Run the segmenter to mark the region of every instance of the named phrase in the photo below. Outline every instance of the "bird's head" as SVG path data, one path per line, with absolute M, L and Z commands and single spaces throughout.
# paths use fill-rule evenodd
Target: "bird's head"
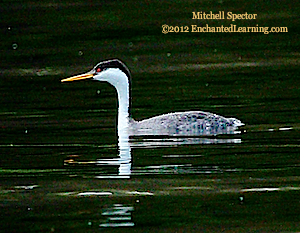
M 117 59 L 111 59 L 113 60 L 109 60 L 103 61 L 99 63 L 90 71 L 86 73 L 75 76 L 61 80 L 61 82 L 73 81 L 80 80 L 89 79 L 108 82 L 114 86 L 117 87 L 120 85 L 126 84 L 130 81 L 131 75 L 129 70 L 124 63 Z

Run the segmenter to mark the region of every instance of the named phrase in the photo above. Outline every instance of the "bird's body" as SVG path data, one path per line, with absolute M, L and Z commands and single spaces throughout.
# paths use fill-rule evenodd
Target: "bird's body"
M 228 132 L 237 126 L 238 123 L 235 118 L 226 118 L 212 113 L 200 111 L 189 111 L 187 112 L 179 112 L 164 114 L 140 121 L 130 120 L 130 131 L 132 135 L 147 134 L 174 135 L 187 135 L 212 134 L 216 134 Z
M 231 133 L 239 126 L 244 125 L 241 121 L 235 118 L 228 118 L 211 113 L 200 111 L 196 111 L 178 112 L 160 115 L 140 121 L 136 121 L 132 118 L 130 113 L 131 97 L 130 92 L 131 76 L 130 72 L 124 63 L 123 63 L 117 59 L 109 60 L 98 63 L 90 72 L 63 80 L 61 82 L 85 79 L 89 79 L 108 82 L 116 88 L 118 96 L 119 107 L 118 112 L 118 132 L 127 131 L 129 135 L 197 135 L 218 134 Z

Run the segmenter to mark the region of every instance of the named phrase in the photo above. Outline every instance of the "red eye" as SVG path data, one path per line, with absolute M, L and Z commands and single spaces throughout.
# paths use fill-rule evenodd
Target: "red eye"
M 101 72 L 101 70 L 102 69 L 98 68 L 97 67 L 96 72 Z

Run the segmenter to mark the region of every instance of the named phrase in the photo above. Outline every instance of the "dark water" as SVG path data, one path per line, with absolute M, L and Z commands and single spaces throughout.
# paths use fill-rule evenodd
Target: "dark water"
M 300 99 L 299 70 L 299 6 L 293 1 L 285 2 L 284 8 L 279 4 L 267 4 L 259 0 L 252 4 L 241 1 L 222 1 L 197 3 L 193 2 L 154 3 L 144 2 L 134 5 L 130 2 L 87 3 L 79 2 L 44 2 L 40 4 L 28 3 L 1 3 L 1 32 L 0 113 L 0 212 L 1 232 L 96 232 L 101 231 L 130 232 L 300 232 L 300 191 L 299 142 L 300 138 L 299 103 Z M 194 137 L 131 137 L 128 144 L 129 148 L 125 161 L 120 157 L 116 127 L 117 102 L 115 90 L 109 84 L 86 81 L 62 84 L 60 80 L 71 75 L 87 71 L 100 60 L 118 56 L 126 63 L 132 72 L 132 115 L 137 120 L 169 112 L 193 110 L 201 110 L 239 119 L 247 125 L 240 128 L 238 134 Z M 289 28 L 289 33 L 267 34 L 161 34 L 161 25 L 167 23 L 172 25 L 199 23 L 192 20 L 190 12 L 203 10 L 249 12 L 257 13 L 260 17 L 255 23 L 266 26 L 285 26 Z M 248 21 L 239 21 L 238 25 L 247 25 Z M 215 21 L 210 21 L 214 26 L 219 24 Z

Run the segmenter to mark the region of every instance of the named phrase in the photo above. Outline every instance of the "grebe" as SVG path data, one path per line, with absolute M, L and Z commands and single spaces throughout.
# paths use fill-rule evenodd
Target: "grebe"
M 130 108 L 131 106 L 130 96 L 131 88 L 131 75 L 129 70 L 124 63 L 117 59 L 112 59 L 100 62 L 90 71 L 86 73 L 61 80 L 63 82 L 87 79 L 91 79 L 101 81 L 106 81 L 116 88 L 119 106 L 118 109 L 118 132 L 119 134 L 125 131 L 130 135 L 210 135 L 232 133 L 239 126 L 245 125 L 241 121 L 235 118 L 227 118 L 212 113 L 200 111 L 174 112 L 174 113 L 164 114 L 140 121 L 135 121 L 131 116 Z

